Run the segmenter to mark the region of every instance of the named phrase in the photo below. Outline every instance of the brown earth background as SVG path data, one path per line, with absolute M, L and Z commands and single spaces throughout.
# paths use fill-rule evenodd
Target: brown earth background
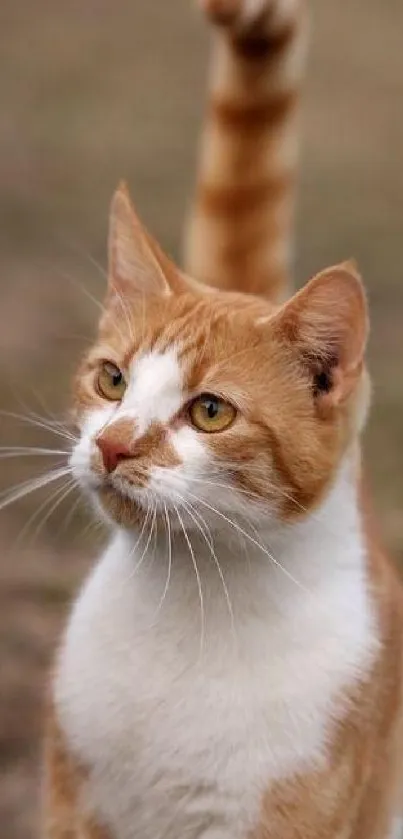
M 102 298 L 105 278 L 92 260 L 104 267 L 107 212 L 111 194 L 120 176 L 128 180 L 142 216 L 169 251 L 179 254 L 181 224 L 191 190 L 202 110 L 208 50 L 207 30 L 189 0 L 68 0 L 0 0 L 0 407 L 6 411 L 62 416 L 68 404 L 70 378 L 77 358 L 93 331 L 98 309 L 86 293 Z M 299 210 L 297 276 L 299 283 L 331 262 L 356 256 L 367 283 L 372 314 L 371 365 L 374 382 L 374 406 L 366 440 L 366 451 L 385 539 L 398 561 L 403 561 L 403 349 L 402 326 L 403 298 L 403 3 L 399 0 L 351 0 L 347 3 L 312 0 L 313 28 L 305 106 L 304 142 Z M 76 497 L 73 492 L 47 521 L 43 520 L 57 499 L 54 488 L 28 497 L 0 512 L 0 839 L 29 839 L 38 835 L 38 806 L 41 718 L 49 660 L 69 602 L 104 535 L 88 530 L 88 518 L 79 506 L 69 514 Z M 1 446 L 34 444 L 64 449 L 64 440 L 4 415 L 0 417 Z M 0 460 L 0 486 L 4 489 L 47 470 L 49 459 L 19 457 Z

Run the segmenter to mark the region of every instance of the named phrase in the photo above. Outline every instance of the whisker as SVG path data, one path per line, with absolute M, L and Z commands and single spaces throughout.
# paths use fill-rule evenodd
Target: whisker
M 71 454 L 70 451 L 41 448 L 23 447 L 0 447 L 0 459 L 6 459 L 14 457 L 48 456 L 67 456 Z
M 37 539 L 41 531 L 43 530 L 46 523 L 51 517 L 55 511 L 60 505 L 76 487 L 76 483 L 73 479 L 68 485 L 61 488 L 62 491 L 57 490 L 55 494 L 52 496 L 53 504 L 39 523 L 31 537 L 33 542 Z
M 51 497 L 46 498 L 33 513 L 28 520 L 24 525 L 17 538 L 14 545 L 14 549 L 18 547 L 25 538 L 28 533 L 30 528 L 52 502 L 54 499 L 64 492 L 65 488 L 64 484 L 56 490 Z M 73 480 L 71 483 L 74 484 Z M 68 485 L 70 486 L 70 481 Z
M 66 245 L 77 255 L 85 258 L 92 266 L 96 268 L 103 280 L 108 281 L 108 276 L 107 272 L 102 265 L 95 257 L 80 244 L 64 236 L 63 235 L 63 240 Z
M 131 577 L 135 576 L 139 570 L 143 562 L 146 557 L 147 553 L 151 540 L 154 531 L 154 527 L 157 511 L 156 505 L 154 503 L 153 510 L 153 515 L 147 540 L 143 552 L 139 561 L 132 572 Z M 132 550 L 130 556 L 133 552 Z
M 264 503 L 264 499 L 256 493 L 251 492 L 240 487 L 235 486 L 232 484 L 219 482 L 187 475 L 186 479 L 193 482 L 204 484 L 215 487 L 220 488 L 226 489 L 233 492 L 238 492 L 262 504 Z
M 204 648 L 205 626 L 204 600 L 199 571 L 192 545 L 184 525 L 183 520 L 176 505 L 174 507 L 177 516 L 187 544 L 191 558 L 196 577 L 198 589 L 200 608 L 201 627 L 200 630 L 200 657 L 202 656 Z
M 64 467 L 47 473 L 37 478 L 26 481 L 11 490 L 11 492 L 5 491 L 9 494 L 3 493 L 0 496 L 0 507 L 0 511 L 33 492 L 71 473 L 70 467 Z
M 200 525 L 190 507 L 184 499 L 181 500 L 185 508 L 203 537 L 209 549 L 217 569 L 224 592 L 231 623 L 231 629 L 235 643 L 237 639 L 235 627 L 234 615 L 232 603 L 229 593 L 228 587 L 220 564 L 213 545 L 211 541 L 206 537 L 204 529 Z
M 84 526 L 79 535 L 79 539 L 84 539 L 93 531 L 96 533 L 102 532 L 103 527 L 101 522 L 95 519 L 89 522 Z
M 72 442 L 76 443 L 78 438 L 71 433 L 66 429 L 59 426 L 56 427 L 47 420 L 43 418 L 36 418 L 35 415 L 29 416 L 10 411 L 2 410 L 0 412 L 0 416 L 7 418 L 14 419 L 28 424 L 51 432 Z
M 203 528 L 205 537 L 209 545 L 213 546 L 213 539 L 210 528 L 205 520 L 201 515 L 191 503 L 191 502 L 185 499 L 180 496 L 177 496 L 181 498 L 182 503 L 185 503 L 192 511 L 194 516 L 198 519 L 201 524 L 202 528 Z
M 106 314 L 107 310 L 105 306 L 91 294 L 87 288 L 73 275 L 61 270 L 59 266 L 54 266 L 54 270 L 56 270 L 58 274 L 72 283 L 99 309 L 102 314 Z M 115 326 L 123 341 L 125 340 L 125 336 L 115 320 Z
M 266 474 L 261 472 L 266 484 L 275 497 L 285 498 L 302 512 L 308 515 L 312 518 L 331 536 L 336 536 L 339 540 L 340 536 L 329 524 L 327 520 L 316 510 L 312 510 L 303 505 L 292 495 L 281 487 L 269 482 Z M 265 503 L 265 498 L 258 494 L 233 485 L 219 482 L 210 482 L 206 479 L 187 476 L 188 480 L 207 484 L 239 493 L 245 497 L 250 499 L 261 505 Z M 228 470 L 242 472 L 244 468 L 244 464 L 235 463 L 220 461 L 218 464 Z
M 44 416 L 35 411 L 22 399 L 21 394 L 15 393 L 16 398 L 22 408 L 27 415 L 46 422 L 53 426 L 59 427 L 67 432 L 66 423 L 60 421 L 54 413 L 49 408 L 45 403 L 42 395 L 37 392 L 35 388 L 31 385 L 30 388 L 32 394 L 39 404 L 44 412 Z
M 136 549 L 139 544 L 150 517 L 151 511 L 153 511 L 153 518 L 151 522 L 149 531 L 146 543 L 140 559 L 130 573 L 127 579 L 129 581 L 136 575 L 142 564 L 146 556 L 149 547 L 153 532 L 154 520 L 156 516 L 156 504 L 151 505 L 149 504 L 139 536 L 134 545 L 129 552 L 128 559 L 134 554 Z
M 192 496 L 196 502 L 201 504 L 232 526 L 253 544 L 261 550 L 273 563 L 287 577 L 300 589 L 309 594 L 309 591 L 297 580 L 290 573 L 266 548 L 263 544 L 249 534 L 235 522 L 230 519 L 224 514 L 200 498 L 194 495 Z
M 52 268 L 64 279 L 66 279 L 77 287 L 103 314 L 106 310 L 102 303 L 94 297 L 84 285 L 73 275 L 63 270 L 57 265 L 53 265 Z
M 168 547 L 168 567 L 167 576 L 164 589 L 162 595 L 152 622 L 153 625 L 162 607 L 166 597 L 169 587 L 171 577 L 172 561 L 172 552 L 171 529 L 170 521 L 166 503 L 164 501 L 164 514 L 165 518 L 166 528 Z
M 74 501 L 63 523 L 63 527 L 61 528 L 61 532 L 67 532 L 69 526 L 74 517 L 76 511 L 82 500 L 80 493 L 78 498 Z

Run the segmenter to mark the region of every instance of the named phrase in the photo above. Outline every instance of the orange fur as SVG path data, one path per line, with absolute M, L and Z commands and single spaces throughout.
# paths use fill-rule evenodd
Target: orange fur
M 222 25 L 214 44 L 210 98 L 201 149 L 200 169 L 185 250 L 185 263 L 191 274 L 219 288 L 264 294 L 272 300 L 282 299 L 290 282 L 291 240 L 296 173 L 299 90 L 303 65 L 305 34 L 305 13 L 302 0 L 289 4 L 284 15 L 282 0 L 267 0 L 256 5 L 256 13 L 245 20 L 242 13 L 245 4 L 228 0 L 217 2 L 211 0 L 203 4 L 211 18 Z

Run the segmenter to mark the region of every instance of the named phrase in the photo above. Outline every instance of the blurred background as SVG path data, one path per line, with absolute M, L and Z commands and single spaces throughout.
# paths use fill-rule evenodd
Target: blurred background
M 108 204 L 119 177 L 126 177 L 141 215 L 169 252 L 178 255 L 183 217 L 191 192 L 202 111 L 209 37 L 190 0 L 150 3 L 143 0 L 1 0 L 0 19 L 0 447 L 34 445 L 63 451 L 70 445 L 53 422 L 68 409 L 71 376 L 76 362 L 93 332 L 98 312 L 96 303 L 103 295 Z M 372 316 L 371 365 L 374 382 L 374 406 L 366 440 L 367 458 L 386 542 L 400 563 L 403 559 L 403 277 L 403 54 L 401 45 L 403 6 L 400 0 L 350 0 L 346 3 L 311 0 L 313 26 L 305 104 L 303 157 L 298 222 L 297 282 L 332 262 L 355 255 L 367 282 Z M 74 491 L 65 498 L 56 483 L 0 511 L 0 830 L 3 839 L 37 837 L 42 715 L 48 665 L 70 601 L 104 535 L 94 530 Z M 0 489 L 5 491 L 63 462 L 63 457 L 8 457 L 0 450 Z M 38 426 L 40 414 L 51 429 Z M 29 423 L 5 412 L 30 417 Z

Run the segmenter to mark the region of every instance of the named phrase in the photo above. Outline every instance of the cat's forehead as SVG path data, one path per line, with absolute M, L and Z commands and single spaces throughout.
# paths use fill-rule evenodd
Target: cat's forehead
M 275 311 L 270 304 L 244 295 L 218 293 L 204 296 L 187 295 L 169 298 L 163 302 L 149 301 L 143 307 L 136 305 L 125 307 L 124 311 L 111 313 L 101 336 L 116 350 L 122 367 L 135 369 L 140 361 L 147 358 L 176 359 L 188 387 L 193 387 L 195 378 L 199 377 L 212 365 L 229 361 L 235 354 L 259 344 L 259 332 L 257 325 L 261 316 L 268 317 Z

